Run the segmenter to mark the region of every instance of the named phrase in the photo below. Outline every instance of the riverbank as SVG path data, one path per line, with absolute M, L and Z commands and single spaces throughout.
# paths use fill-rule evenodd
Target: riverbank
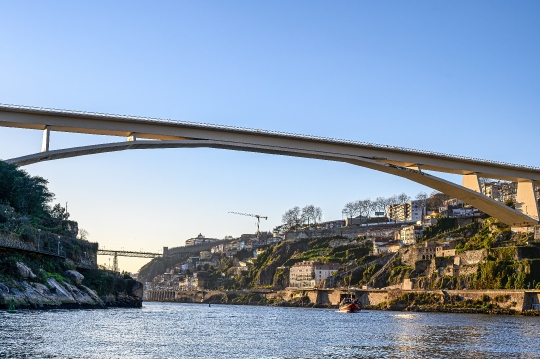
M 381 290 L 367 290 L 311 289 L 301 290 L 293 288 L 280 291 L 262 290 L 240 291 L 145 291 L 144 296 L 144 301 L 216 304 L 321 308 L 336 308 L 344 295 L 354 295 L 362 304 L 365 309 L 413 312 L 472 313 L 478 314 L 521 315 L 539 316 L 538 304 L 540 299 L 540 291 L 506 290 L 491 290 L 477 291 L 473 290 L 451 291 Z
M 0 309 L 6 309 L 13 305 L 18 309 L 80 309 L 118 307 L 127 307 L 138 308 L 142 306 L 143 287 L 141 283 L 130 278 L 113 272 L 94 269 L 82 269 L 76 270 L 73 264 L 61 258 L 53 258 L 37 254 L 24 253 L 14 250 L 0 250 Z

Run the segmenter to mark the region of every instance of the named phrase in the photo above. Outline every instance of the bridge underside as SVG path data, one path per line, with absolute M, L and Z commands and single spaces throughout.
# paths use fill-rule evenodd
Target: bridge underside
M 523 189 L 521 193 L 529 192 L 524 195 L 518 196 L 518 202 L 521 197 L 522 202 L 518 204 L 518 210 L 509 207 L 504 204 L 481 194 L 477 173 L 465 174 L 462 186 L 421 171 L 418 165 L 402 166 L 365 157 L 315 150 L 227 141 L 205 140 L 167 140 L 163 141 L 147 140 L 136 140 L 125 142 L 118 142 L 50 151 L 46 151 L 8 160 L 7 162 L 20 166 L 46 161 L 94 154 L 136 149 L 185 148 L 214 148 L 291 156 L 349 163 L 405 178 L 442 192 L 459 199 L 498 219 L 502 222 L 512 226 L 532 226 L 538 224 L 538 212 L 534 195 L 534 180 L 521 181 Z M 519 208 L 525 209 L 521 212 Z

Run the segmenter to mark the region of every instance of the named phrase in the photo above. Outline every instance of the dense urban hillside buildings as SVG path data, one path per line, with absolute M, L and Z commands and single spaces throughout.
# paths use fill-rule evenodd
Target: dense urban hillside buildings
M 485 181 L 481 183 L 481 189 L 483 194 L 493 199 L 501 202 L 512 201 L 516 201 L 517 189 L 517 182 L 495 181 Z M 540 187 L 535 186 L 535 190 L 536 198 L 540 200 Z
M 254 234 L 244 234 L 237 238 L 228 237 L 224 241 L 205 237 L 201 234 L 186 241 L 186 246 L 201 246 L 196 255 L 167 270 L 164 274 L 156 276 L 152 283 L 147 283 L 151 288 L 182 290 L 200 290 L 204 288 L 207 274 L 199 272 L 214 271 L 225 259 L 234 267 L 221 274 L 225 280 L 249 271 L 258 256 L 270 247 L 282 241 L 291 241 L 312 240 L 318 238 L 330 238 L 328 248 L 357 246 L 367 242 L 371 247 L 371 255 L 381 255 L 398 252 L 404 247 L 408 247 L 416 260 L 427 260 L 437 257 L 455 257 L 455 248 L 447 243 L 418 243 L 424 236 L 426 229 L 437 225 L 442 218 L 454 218 L 458 226 L 465 226 L 484 214 L 478 210 L 454 198 L 436 201 L 436 208 L 431 201 L 429 212 L 426 207 L 429 200 L 415 200 L 387 207 L 386 216 L 382 218 L 360 217 L 308 225 L 293 231 L 287 231 L 282 237 L 277 229 L 274 233 L 262 232 L 258 235 Z M 303 261 L 283 270 L 288 270 L 289 286 L 297 288 L 313 288 L 321 281 L 327 278 L 342 266 L 337 263 L 324 263 L 316 261 Z M 485 192 L 499 200 L 510 198 L 515 194 L 514 187 L 507 183 L 486 183 L 482 187 Z M 454 239 L 446 238 L 447 242 Z

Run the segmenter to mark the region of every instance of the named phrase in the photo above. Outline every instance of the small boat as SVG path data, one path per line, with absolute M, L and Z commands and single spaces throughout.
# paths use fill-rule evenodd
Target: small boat
M 348 302 L 344 302 L 340 303 L 339 310 L 337 311 L 341 312 L 352 313 L 356 313 L 361 311 L 361 305 L 359 302 L 355 301 L 352 301 Z
M 12 299 L 9 305 L 9 308 L 7 310 L 8 313 L 17 313 L 17 311 L 15 307 L 14 301 Z

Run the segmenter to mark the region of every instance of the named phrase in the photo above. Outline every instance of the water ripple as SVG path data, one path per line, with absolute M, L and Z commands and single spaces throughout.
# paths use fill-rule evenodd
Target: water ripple
M 16 314 L 0 313 L 0 358 L 161 358 L 268 358 L 283 359 L 376 358 L 540 358 L 540 323 L 538 318 L 456 314 L 383 312 L 379 311 L 364 311 L 358 314 L 344 315 L 333 310 L 216 305 L 210 307 L 196 304 L 146 303 L 142 309 L 22 311 Z

